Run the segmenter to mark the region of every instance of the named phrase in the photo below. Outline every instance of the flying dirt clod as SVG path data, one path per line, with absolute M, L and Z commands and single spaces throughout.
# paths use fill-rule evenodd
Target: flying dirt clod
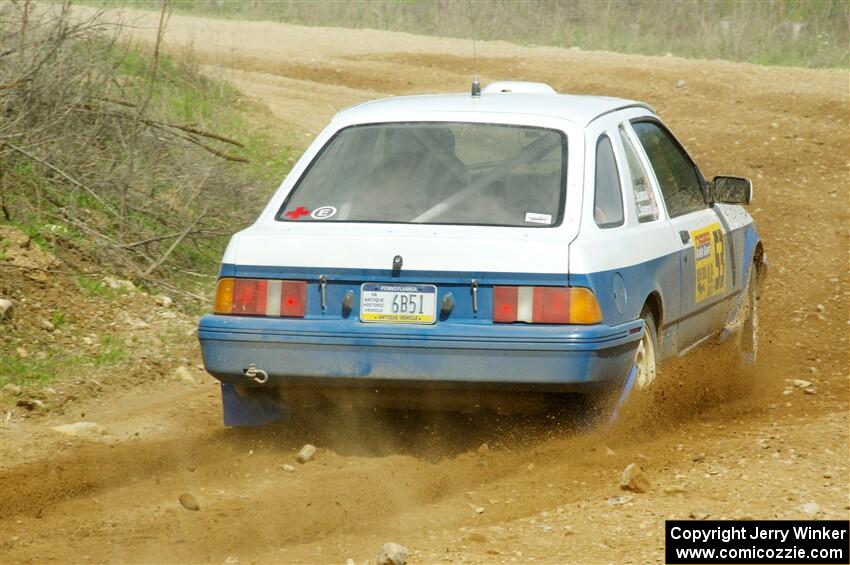
M 640 467 L 635 463 L 631 463 L 626 468 L 623 473 L 620 484 L 622 489 L 638 493 L 644 493 L 648 491 L 650 487 L 650 483 Z

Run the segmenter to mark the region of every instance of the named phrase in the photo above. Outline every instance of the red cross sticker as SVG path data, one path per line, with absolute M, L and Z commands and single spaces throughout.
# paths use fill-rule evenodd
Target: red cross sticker
M 311 212 L 303 207 L 299 206 L 296 210 L 286 212 L 285 215 L 292 219 L 297 219 L 302 216 L 311 214 Z

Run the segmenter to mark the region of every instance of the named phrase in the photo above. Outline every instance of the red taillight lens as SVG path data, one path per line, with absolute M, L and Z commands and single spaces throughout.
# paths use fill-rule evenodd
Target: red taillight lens
M 238 314 L 266 315 L 266 308 L 268 281 L 264 280 L 246 279 L 234 279 L 233 300 L 231 313 Z
M 281 281 L 281 292 L 280 315 L 286 317 L 304 317 L 306 312 L 306 283 L 303 281 Z
M 593 293 L 588 288 L 566 287 L 516 287 L 494 286 L 493 319 L 495 323 L 505 323 L 522 322 L 544 324 L 594 324 L 602 322 L 601 311 Z
M 533 290 L 533 314 L 532 318 L 534 323 L 570 323 L 570 304 L 571 288 L 549 287 L 535 287 Z
M 218 283 L 214 305 L 214 312 L 218 314 L 230 314 L 291 317 L 304 317 L 306 313 L 306 281 L 288 281 L 256 279 L 221 278 Z
M 508 323 L 517 321 L 517 317 L 518 287 L 494 287 L 494 307 L 493 316 L 494 322 L 501 323 Z

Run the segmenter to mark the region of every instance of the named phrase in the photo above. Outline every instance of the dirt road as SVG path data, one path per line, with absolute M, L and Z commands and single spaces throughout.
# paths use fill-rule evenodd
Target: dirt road
M 576 435 L 557 416 L 501 418 L 490 416 L 431 415 L 313 414 L 258 431 L 228 430 L 221 425 L 218 393 L 214 382 L 153 384 L 113 397 L 80 400 L 61 415 L 8 423 L 2 430 L 1 549 L 4 563 L 171 562 L 372 562 L 381 544 L 393 540 L 411 548 L 411 563 L 464 562 L 641 563 L 662 561 L 664 518 L 800 518 L 804 503 L 816 502 L 819 518 L 848 518 L 848 299 L 848 73 L 760 66 L 483 43 L 478 48 L 481 79 L 543 80 L 563 92 L 617 95 L 649 101 L 674 128 L 708 175 L 733 172 L 754 178 L 756 199 L 751 208 L 763 235 L 772 268 L 762 303 L 762 359 L 755 376 L 730 373 L 713 350 L 666 367 L 657 393 L 611 430 Z M 472 64 L 470 42 L 374 31 L 316 28 L 171 16 L 165 43 L 169 50 L 190 50 L 213 73 L 226 77 L 269 110 L 269 121 L 294 147 L 303 147 L 339 108 L 367 99 L 392 94 L 466 90 Z M 632 494 L 619 490 L 620 473 L 632 461 L 643 466 L 652 485 L 648 493 Z M 136 12 L 136 37 L 148 41 L 155 35 L 156 16 Z M 71 437 L 49 428 L 83 419 L 100 427 Z M 295 464 L 295 452 L 308 441 L 320 448 L 315 461 Z M 186 511 L 177 500 L 182 493 L 192 493 L 201 510 Z M 791 380 L 811 380 L 816 394 L 807 394 Z

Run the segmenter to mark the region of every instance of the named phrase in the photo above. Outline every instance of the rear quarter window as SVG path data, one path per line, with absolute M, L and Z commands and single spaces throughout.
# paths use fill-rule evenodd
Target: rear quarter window
M 624 221 L 622 190 L 616 161 L 611 141 L 607 135 L 603 135 L 598 138 L 596 149 L 595 190 L 594 203 L 594 218 L 598 226 L 602 228 L 612 228 L 622 225 Z
M 636 151 L 622 124 L 619 128 L 620 137 L 623 145 L 629 172 L 630 180 L 634 195 L 635 207 L 638 219 L 640 223 L 650 222 L 658 219 L 659 215 L 658 206 L 653 188 L 649 182 L 647 174 L 638 156 Z

